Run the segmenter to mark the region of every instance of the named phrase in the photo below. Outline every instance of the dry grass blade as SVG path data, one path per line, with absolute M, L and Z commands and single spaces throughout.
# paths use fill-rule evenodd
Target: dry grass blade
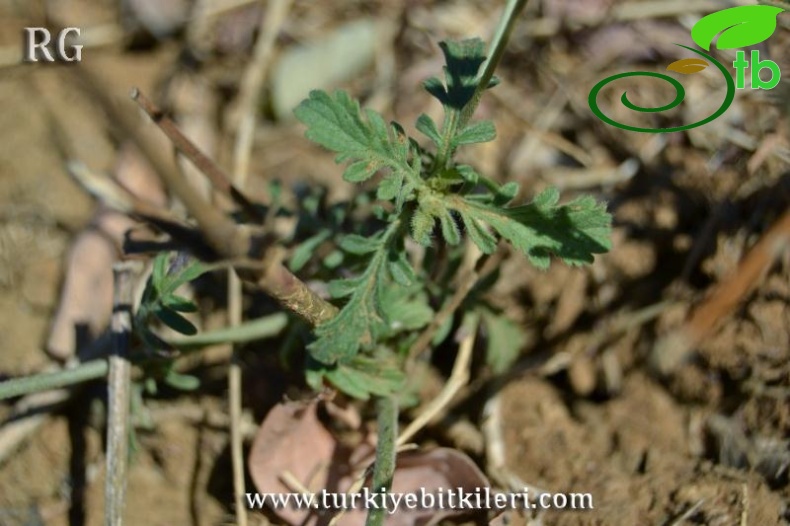
M 684 360 L 697 344 L 714 329 L 717 323 L 730 314 L 749 292 L 754 288 L 780 255 L 790 247 L 790 208 L 783 214 L 748 252 L 731 278 L 719 284 L 705 301 L 693 310 L 687 322 L 673 333 L 656 342 L 651 358 L 653 366 L 663 374 L 671 373 Z
M 274 0 L 264 12 L 261 24 L 263 31 L 256 44 L 253 59 L 247 68 L 241 86 L 239 105 L 240 119 L 234 152 L 234 167 L 233 182 L 237 186 L 229 185 L 233 195 L 241 195 L 239 189 L 243 189 L 249 174 L 249 163 L 256 120 L 259 95 L 261 91 L 278 32 L 286 17 L 291 0 Z M 242 397 L 242 372 L 238 352 L 234 349 L 233 357 L 228 372 L 229 398 L 231 422 L 230 429 L 235 511 L 238 526 L 247 526 L 248 520 L 244 499 L 246 491 L 245 483 L 241 429 Z M 229 322 L 232 327 L 242 323 L 242 292 L 241 283 L 236 274 L 230 271 L 228 284 Z
M 410 360 L 414 359 L 428 348 L 436 332 L 462 304 L 464 300 L 482 277 L 486 276 L 495 269 L 501 260 L 501 253 L 497 253 L 492 256 L 486 258 L 480 269 L 476 268 L 480 260 L 480 251 L 471 243 L 467 251 L 463 269 L 459 274 L 458 285 L 454 294 L 436 315 L 428 326 L 409 349 L 408 356 Z
M 454 397 L 469 381 L 472 354 L 478 326 L 479 318 L 476 314 L 472 314 L 465 320 L 460 330 L 463 336 L 451 375 L 439 395 L 431 401 L 421 414 L 403 430 L 398 437 L 396 445 L 401 446 L 405 444 L 423 428 L 436 418 L 444 410 Z

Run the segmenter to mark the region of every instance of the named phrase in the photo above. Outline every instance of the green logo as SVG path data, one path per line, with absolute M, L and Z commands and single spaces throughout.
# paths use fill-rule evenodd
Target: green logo
M 722 115 L 733 102 L 736 89 L 745 89 L 746 69 L 750 69 L 751 89 L 772 89 L 780 82 L 781 74 L 778 64 L 769 60 L 760 60 L 759 51 L 753 50 L 748 60 L 744 51 L 738 51 L 733 66 L 737 72 L 735 80 L 721 63 L 705 52 L 680 44 L 675 44 L 703 57 L 681 59 L 669 65 L 666 70 L 682 74 L 692 74 L 704 70 L 711 62 L 720 71 L 727 85 L 727 93 L 721 106 L 710 116 L 692 124 L 663 128 L 647 128 L 627 125 L 611 119 L 602 112 L 597 103 L 598 94 L 608 83 L 624 78 L 637 76 L 658 78 L 669 83 L 675 88 L 676 96 L 672 102 L 660 107 L 642 107 L 632 103 L 624 92 L 621 97 L 622 104 L 630 110 L 645 113 L 661 112 L 677 107 L 685 98 L 685 90 L 679 81 L 667 74 L 645 71 L 627 72 L 605 78 L 593 87 L 587 100 L 593 113 L 605 123 L 625 130 L 648 133 L 660 133 L 686 130 L 707 124 Z M 721 33 L 716 43 L 717 49 L 731 49 L 755 45 L 769 38 L 776 29 L 778 15 L 785 9 L 764 5 L 734 7 L 713 13 L 702 18 L 692 28 L 691 37 L 698 46 L 709 52 L 714 39 Z M 764 68 L 771 72 L 770 80 L 764 81 L 759 75 Z

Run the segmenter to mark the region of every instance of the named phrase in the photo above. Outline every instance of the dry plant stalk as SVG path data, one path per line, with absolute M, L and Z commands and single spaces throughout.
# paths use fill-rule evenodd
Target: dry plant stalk
M 266 237 L 261 231 L 250 226 L 238 225 L 201 197 L 179 171 L 173 159 L 163 154 L 149 135 L 142 131 L 131 108 L 119 107 L 107 94 L 105 84 L 92 71 L 81 65 L 74 68 L 76 78 L 87 90 L 92 99 L 105 111 L 113 125 L 119 129 L 122 137 L 131 139 L 154 168 L 169 191 L 182 201 L 188 211 L 195 219 L 207 245 L 216 253 L 216 257 L 234 261 L 252 260 L 257 263 L 237 272 L 242 280 L 274 298 L 290 311 L 298 314 L 314 327 L 333 317 L 338 312 L 336 307 L 318 296 L 303 282 L 293 274 L 281 263 L 279 250 L 273 250 Z M 161 113 L 154 105 L 142 108 L 151 110 L 154 116 Z M 194 239 L 181 239 L 186 244 L 194 243 Z M 134 94 L 139 103 L 142 94 L 138 91 Z M 202 159 L 213 164 L 207 157 Z M 215 174 L 224 174 L 220 169 Z M 191 159 L 194 164 L 198 165 L 195 159 Z
M 131 363 L 129 359 L 130 339 L 132 328 L 132 309 L 135 279 L 140 269 L 140 262 L 127 261 L 113 264 L 114 286 L 114 305 L 111 325 L 113 340 L 113 348 L 109 360 L 108 387 L 108 408 L 105 501 L 105 526 L 120 526 L 123 522 L 123 510 L 125 501 L 126 477 L 129 450 L 131 385 Z
M 748 252 L 739 265 L 732 277 L 716 286 L 711 295 L 693 310 L 686 323 L 673 333 L 661 339 L 655 346 L 651 357 L 652 365 L 662 374 L 669 374 L 678 367 L 689 354 L 715 327 L 718 323 L 732 312 L 748 293 L 752 291 L 776 260 L 790 245 L 790 208 L 783 214 Z
M 290 8 L 291 0 L 276 0 L 270 2 L 262 17 L 260 24 L 263 29 L 256 43 L 252 62 L 247 66 L 241 85 L 238 108 L 240 115 L 235 141 L 234 156 L 233 184 L 229 184 L 228 190 L 249 216 L 263 223 L 265 218 L 252 203 L 243 198 L 241 191 L 244 187 L 249 174 L 249 162 L 251 155 L 257 113 L 256 109 L 277 36 Z M 242 370 L 237 348 L 234 347 L 232 359 L 228 369 L 231 451 L 235 510 L 237 526 L 247 526 L 248 520 L 244 499 L 246 491 L 245 483 L 241 426 L 242 402 Z M 239 278 L 231 269 L 228 273 L 228 314 L 230 327 L 238 327 L 242 322 L 242 286 Z

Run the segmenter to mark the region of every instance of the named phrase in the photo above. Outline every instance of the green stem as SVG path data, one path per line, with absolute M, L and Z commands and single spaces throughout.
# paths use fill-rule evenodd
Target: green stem
M 373 475 L 371 493 L 380 495 L 384 492 L 388 492 L 391 486 L 396 464 L 396 444 L 398 432 L 398 404 L 395 397 L 382 397 L 377 400 L 378 418 L 378 434 L 375 464 Z M 374 508 L 369 511 L 366 520 L 366 526 L 382 526 L 387 513 L 383 497 L 378 509 Z
M 275 336 L 287 325 L 288 316 L 281 312 L 242 323 L 237 326 L 224 328 L 202 333 L 192 336 L 169 340 L 169 342 L 180 350 L 185 351 L 218 344 L 229 343 L 237 344 Z
M 73 368 L 8 380 L 0 383 L 0 400 L 11 398 L 37 392 L 65 387 L 97 379 L 106 375 L 108 371 L 108 362 L 104 359 L 96 359 L 81 364 Z M 174 346 L 186 351 L 220 343 L 243 343 L 275 336 L 287 325 L 287 317 L 283 312 L 246 322 L 234 328 L 225 328 L 171 341 Z
M 468 103 L 464 106 L 457 124 L 459 129 L 463 129 L 475 111 L 484 92 L 487 88 L 502 57 L 518 16 L 526 5 L 528 0 L 509 0 L 504 11 L 489 49 L 488 56 L 483 66 L 483 72 L 479 79 L 474 94 Z
M 107 360 L 99 359 L 81 364 L 73 368 L 54 372 L 37 374 L 32 376 L 8 380 L 0 383 L 0 400 L 11 398 L 35 392 L 45 391 L 65 387 L 100 378 L 106 375 L 109 368 Z
M 447 168 L 454 153 L 452 146 L 452 140 L 458 131 L 464 129 L 478 106 L 483 93 L 488 87 L 495 70 L 501 59 L 513 28 L 519 14 L 526 5 L 528 0 L 508 0 L 508 1 L 490 46 L 487 58 L 483 65 L 483 72 L 479 78 L 474 92 L 471 98 L 461 110 L 448 110 L 445 115 L 442 131 L 442 143 L 434 165 L 434 174 Z

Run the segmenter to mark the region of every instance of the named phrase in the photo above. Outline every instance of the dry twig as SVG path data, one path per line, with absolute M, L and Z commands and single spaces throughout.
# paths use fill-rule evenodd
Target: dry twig
M 264 236 L 251 228 L 237 225 L 217 209 L 209 205 L 179 172 L 173 160 L 167 157 L 139 127 L 133 114 L 127 109 L 118 107 L 108 95 L 104 82 L 99 81 L 95 74 L 83 66 L 76 66 L 74 70 L 80 83 L 84 85 L 93 101 L 99 104 L 109 116 L 112 123 L 119 128 L 123 137 L 131 138 L 159 175 L 170 192 L 180 199 L 197 222 L 207 244 L 222 258 L 232 260 L 257 259 L 262 263 L 256 268 L 240 272 L 240 277 L 246 282 L 271 296 L 287 309 L 299 315 L 312 325 L 317 325 L 333 317 L 339 309 L 321 298 L 293 274 L 281 263 L 279 251 L 272 249 Z
M 234 164 L 233 183 L 229 186 L 232 192 L 237 188 L 244 188 L 249 172 L 249 161 L 251 154 L 259 95 L 262 90 L 266 70 L 271 57 L 277 35 L 290 7 L 291 0 L 274 0 L 265 11 L 261 21 L 262 33 L 258 38 L 255 49 L 253 59 L 247 68 L 241 84 L 238 108 L 240 115 L 234 152 Z M 244 498 L 246 492 L 245 485 L 241 427 L 242 399 L 242 372 L 237 350 L 235 349 L 228 371 L 231 449 L 233 477 L 235 510 L 238 526 L 246 526 L 248 522 Z M 231 270 L 228 275 L 229 323 L 231 327 L 238 326 L 242 321 L 242 291 L 240 279 Z
M 780 255 L 790 246 L 790 209 L 787 210 L 748 252 L 731 278 L 720 283 L 713 291 L 708 298 L 693 310 L 687 322 L 673 333 L 660 339 L 654 347 L 651 358 L 653 366 L 662 374 L 667 374 L 673 371 L 689 354 L 715 327 L 722 319 L 729 315 L 750 291 L 754 288 Z
M 125 502 L 126 477 L 129 449 L 131 385 L 131 363 L 129 359 L 130 338 L 132 327 L 132 308 L 135 279 L 140 269 L 140 263 L 128 261 L 114 264 L 113 268 L 114 280 L 114 306 L 112 319 L 113 351 L 109 358 L 108 387 L 108 408 L 105 499 L 105 526 L 120 526 L 123 522 L 123 510 Z
M 436 332 L 460 306 L 481 278 L 486 276 L 495 269 L 501 260 L 501 251 L 486 258 L 480 269 L 476 268 L 481 259 L 479 250 L 470 243 L 470 249 L 466 251 L 467 256 L 463 268 L 459 274 L 456 291 L 450 299 L 440 310 L 410 348 L 408 354 L 409 359 L 413 360 L 429 347 Z
M 470 313 L 460 329 L 463 336 L 455 362 L 449 378 L 439 395 L 431 401 L 428 405 L 401 433 L 398 437 L 396 445 L 401 446 L 405 444 L 444 410 L 456 394 L 468 383 L 470 376 L 471 359 L 479 321 L 479 315 Z

